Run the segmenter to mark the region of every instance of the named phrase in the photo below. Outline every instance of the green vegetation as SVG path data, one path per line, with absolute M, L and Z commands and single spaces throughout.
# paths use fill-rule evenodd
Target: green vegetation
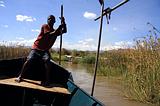
M 160 38 L 159 40 L 156 36 L 150 35 L 136 41 L 136 45 L 135 47 L 131 49 L 127 49 L 115 50 L 106 52 L 102 55 L 101 56 L 101 62 L 99 65 L 99 72 L 102 74 L 109 76 L 121 76 L 124 82 L 124 92 L 126 96 L 130 98 L 138 101 L 147 102 L 155 104 L 160 105 L 160 49 Z
M 71 61 L 72 63 L 79 64 L 94 64 L 95 62 L 95 51 L 93 52 L 89 51 L 85 51 L 71 50 L 67 50 L 63 48 L 62 51 L 61 55 L 62 53 L 61 61 Z M 59 51 L 52 50 L 51 52 L 51 56 L 54 61 L 59 61 Z
M 28 54 L 30 50 L 29 48 L 25 48 L 22 46 L 16 46 L 18 47 L 14 46 L 16 47 L 12 46 L 7 46 L 1 45 L 0 48 L 0 60 L 5 59 L 12 59 L 17 58 L 24 57 L 28 56 Z
M 102 62 L 103 63 L 105 63 L 105 65 L 101 63 L 98 71 L 105 75 L 110 76 L 115 76 L 122 77 L 122 78 L 124 82 L 124 89 L 126 96 L 132 99 L 133 99 L 144 102 L 149 102 L 155 104 L 160 104 L 160 55 L 159 51 L 151 49 L 137 48 L 138 49 L 129 49 L 113 51 L 111 52 L 114 54 L 106 53 L 107 60 Z

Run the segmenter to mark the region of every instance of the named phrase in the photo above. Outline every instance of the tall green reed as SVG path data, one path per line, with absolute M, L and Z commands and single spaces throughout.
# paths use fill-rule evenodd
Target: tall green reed
M 6 59 L 10 59 L 22 57 L 26 57 L 28 54 L 30 50 L 31 49 L 21 46 L 8 46 L 0 45 L 0 60 Z
M 125 82 L 126 88 L 125 88 L 127 92 L 126 94 L 127 96 L 132 98 L 133 99 L 145 102 L 148 102 L 156 104 L 160 104 L 160 53 L 159 48 L 160 44 L 159 39 L 157 39 L 153 36 L 149 36 L 140 41 L 138 41 L 136 42 L 136 46 L 134 52 L 130 52 L 131 55 L 132 53 L 132 60 L 135 60 L 131 63 L 133 67 L 127 69 L 128 71 L 127 75 L 126 73 Z
M 107 76 L 119 76 L 123 78 L 124 80 L 124 90 L 125 96 L 126 96 L 132 99 L 144 102 L 147 102 L 160 105 L 160 39 L 156 36 L 151 34 L 147 36 L 140 40 L 136 40 L 135 43 L 136 43 L 134 48 L 128 49 L 123 49 L 108 51 L 101 57 L 100 65 L 99 66 L 99 72 L 100 72 Z

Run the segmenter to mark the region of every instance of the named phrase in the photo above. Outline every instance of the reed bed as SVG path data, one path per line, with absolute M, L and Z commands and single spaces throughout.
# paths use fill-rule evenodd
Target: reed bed
M 12 59 L 16 58 L 25 57 L 27 56 L 30 50 L 30 48 L 28 48 L 21 46 L 8 46 L 0 45 L 0 60 L 7 59 Z
M 137 41 L 137 43 L 135 49 L 136 50 L 129 51 L 128 54 L 129 54 L 128 57 L 132 61 L 126 65 L 128 70 L 125 76 L 125 82 L 126 96 L 131 97 L 134 99 L 144 102 L 149 102 L 151 103 L 160 105 L 160 49 L 159 51 L 160 44 L 160 40 L 158 39 L 156 39 L 152 36 L 151 35 L 149 39 L 146 39 L 146 38 L 141 41 Z
M 154 104 L 160 105 L 160 39 L 159 39 L 154 36 L 148 36 L 144 38 L 136 41 L 136 45 L 135 47 L 131 49 L 127 49 L 115 50 L 106 52 L 102 59 L 101 58 L 101 63 L 98 71 L 108 76 L 119 76 L 123 78 L 124 80 L 124 93 L 128 98 L 143 102 L 146 102 Z M 105 56 L 106 59 L 104 59 L 104 56 Z

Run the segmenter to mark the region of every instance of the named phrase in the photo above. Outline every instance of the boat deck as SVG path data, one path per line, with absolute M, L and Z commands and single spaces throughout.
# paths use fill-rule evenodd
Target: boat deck
M 15 78 L 9 78 L 7 79 L 0 79 L 0 83 L 1 85 L 16 86 L 14 87 L 28 88 L 32 89 L 45 91 L 48 92 L 57 93 L 66 94 L 67 95 L 71 93 L 68 91 L 69 90 L 57 84 L 52 84 L 48 87 L 45 87 L 41 85 L 41 81 L 36 81 L 27 79 L 23 79 L 23 81 L 19 83 L 15 82 Z

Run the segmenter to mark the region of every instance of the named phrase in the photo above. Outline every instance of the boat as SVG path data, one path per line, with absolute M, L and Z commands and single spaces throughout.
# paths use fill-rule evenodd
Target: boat
M 35 60 L 27 70 L 24 74 L 24 78 L 22 82 L 19 83 L 15 82 L 15 79 L 19 73 L 23 65 L 26 60 L 26 58 L 15 58 L 17 59 L 0 60 L 0 106 L 103 106 L 105 105 L 91 95 L 90 95 L 84 90 L 78 86 L 74 83 L 73 78 L 71 72 L 70 72 L 55 62 L 51 60 L 50 62 L 51 64 L 50 81 L 51 85 L 47 87 L 41 85 L 44 81 L 45 72 L 44 69 L 44 64 L 43 62 L 39 60 Z

